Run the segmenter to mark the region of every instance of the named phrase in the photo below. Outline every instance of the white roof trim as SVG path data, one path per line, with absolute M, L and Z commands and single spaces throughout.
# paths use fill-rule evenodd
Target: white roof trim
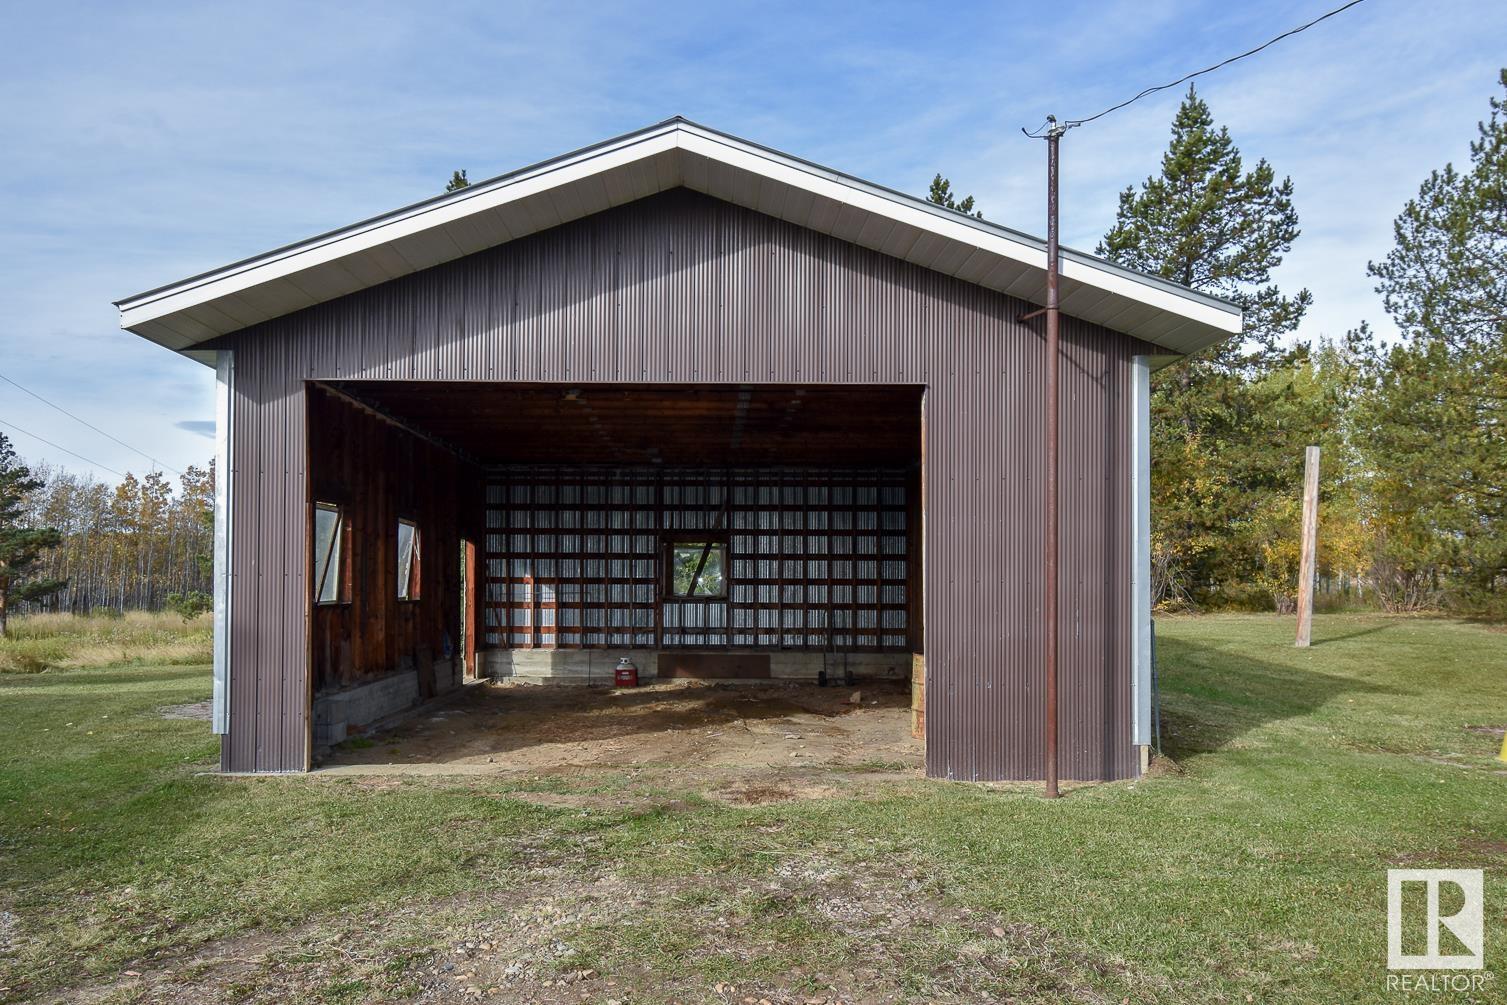
M 220 335 L 630 201 L 681 185 L 1039 303 L 1044 298 L 1046 254 L 1041 240 L 904 195 L 681 119 L 675 119 L 470 187 L 117 302 L 122 327 L 181 352 Z M 1236 305 L 1063 248 L 1061 264 L 1065 300 L 1083 289 L 1094 290 L 1072 314 L 1139 337 L 1176 353 L 1192 352 L 1241 333 L 1241 313 Z

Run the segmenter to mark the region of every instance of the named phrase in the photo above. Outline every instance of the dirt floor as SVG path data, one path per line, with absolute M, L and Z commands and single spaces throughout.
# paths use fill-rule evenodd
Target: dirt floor
M 324 775 L 479 775 L 521 772 L 541 776 L 590 769 L 645 769 L 689 789 L 748 803 L 829 792 L 790 792 L 775 781 L 822 768 L 855 768 L 919 774 L 925 746 L 910 735 L 910 685 L 887 681 L 862 681 L 850 687 L 819 687 L 811 683 L 672 680 L 632 689 L 483 682 L 466 688 L 451 699 L 391 729 L 344 743 L 319 764 Z
M 41 999 L 59 1005 L 259 1003 L 483 1002 L 541 1005 L 631 1005 L 636 1002 L 715 1003 L 719 1005 L 888 1005 L 908 999 L 892 957 L 898 939 L 924 957 L 941 935 L 979 940 L 985 948 L 956 976 L 933 984 L 958 990 L 939 999 L 956 1003 L 986 1000 L 970 975 L 984 962 L 1048 953 L 1038 932 L 941 902 L 934 878 L 886 841 L 855 856 L 854 842 L 781 851 L 775 871 L 736 869 L 637 876 L 589 860 L 600 835 L 545 830 L 498 874 L 498 885 L 358 916 L 337 914 L 214 940 Z M 713 803 L 742 808 L 848 798 L 876 800 L 922 785 L 924 743 L 911 737 L 909 682 L 871 681 L 826 689 L 810 683 L 672 680 L 633 689 L 484 682 L 469 686 L 392 728 L 353 738 L 327 754 L 307 781 L 385 798 L 443 785 L 570 812 L 566 820 L 635 814 L 690 819 Z M 788 973 L 777 983 L 705 976 L 678 959 L 687 920 L 697 934 L 696 954 L 716 958 L 718 971 L 738 972 L 739 960 L 789 958 Z M 833 943 L 830 953 L 784 945 L 781 926 L 809 913 Z M 772 843 L 794 822 L 760 817 L 748 824 Z M 199 706 L 159 708 L 163 716 L 198 717 Z M 492 868 L 487 853 L 478 852 L 477 869 Z M 230 784 L 260 785 L 264 779 L 227 779 Z

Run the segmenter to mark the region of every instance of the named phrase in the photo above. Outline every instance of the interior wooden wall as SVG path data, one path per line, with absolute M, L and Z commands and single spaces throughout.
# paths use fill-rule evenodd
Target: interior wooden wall
M 347 546 L 351 548 L 349 603 L 312 607 L 310 645 L 314 692 L 319 693 L 416 667 L 423 696 L 435 694 L 434 662 L 445 657 L 447 641 L 452 652 L 459 652 L 461 616 L 460 568 L 462 539 L 478 540 L 484 494 L 480 470 L 457 455 L 335 395 L 314 383 L 308 386 L 309 506 L 317 502 L 338 503 L 346 513 Z M 417 601 L 400 601 L 397 596 L 397 526 L 399 519 L 414 520 L 421 532 L 421 590 Z

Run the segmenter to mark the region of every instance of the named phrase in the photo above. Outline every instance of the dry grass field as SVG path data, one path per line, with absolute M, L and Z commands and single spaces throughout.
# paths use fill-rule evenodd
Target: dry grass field
M 206 662 L 210 657 L 212 623 L 208 613 L 188 621 L 174 613 L 133 611 L 120 615 L 39 614 L 12 618 L 6 639 L 0 639 L 0 673 L 35 673 L 48 670 L 97 668 L 144 664 L 161 665 L 182 665 Z

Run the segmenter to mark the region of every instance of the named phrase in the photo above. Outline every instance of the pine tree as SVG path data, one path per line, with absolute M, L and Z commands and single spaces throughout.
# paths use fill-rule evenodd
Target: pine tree
M 1163 158 L 1161 174 L 1121 192 L 1116 223 L 1096 249 L 1114 262 L 1234 301 L 1243 308 L 1245 343 L 1226 343 L 1204 357 L 1225 366 L 1260 365 L 1282 336 L 1296 328 L 1313 299 L 1306 289 L 1286 298 L 1269 278 L 1300 233 L 1290 177 L 1277 184 L 1272 166 L 1264 158 L 1248 173 L 1226 127 L 1215 128 L 1211 110 L 1191 86 L 1173 121 L 1171 143 Z
M 971 194 L 960 200 L 955 199 L 951 191 L 950 180 L 942 177 L 939 173 L 934 176 L 927 198 L 928 202 L 983 220 L 983 212 L 975 210 L 975 199 Z
M 1379 368 L 1367 404 L 1366 464 L 1371 473 L 1383 557 L 1397 607 L 1428 603 L 1424 582 L 1447 602 L 1466 607 L 1506 608 L 1507 578 L 1507 96 L 1492 97 L 1488 118 L 1479 124 L 1466 171 L 1450 165 L 1431 173 L 1394 222 L 1395 246 L 1383 261 L 1369 266 L 1387 310 L 1405 337 Z M 1498 82 L 1507 92 L 1507 70 L 1502 70 Z
M 7 437 L 0 433 L 0 639 L 6 636 L 9 607 L 13 602 L 36 600 L 56 592 L 66 584 L 63 580 L 30 578 L 43 552 L 59 543 L 60 535 L 56 529 L 29 527 L 23 518 L 28 496 L 43 485 L 19 460 Z
M 1116 221 L 1096 250 L 1111 261 L 1237 302 L 1244 309 L 1245 340 L 1217 346 L 1158 373 L 1152 385 L 1153 555 L 1158 599 L 1194 599 L 1257 580 L 1263 565 L 1263 509 L 1275 494 L 1291 489 L 1292 467 L 1312 429 L 1295 420 L 1291 381 L 1264 379 L 1298 360 L 1293 350 L 1282 351 L 1279 339 L 1295 329 L 1312 301 L 1307 289 L 1286 297 L 1270 280 L 1299 233 L 1291 179 L 1277 180 L 1272 166 L 1262 159 L 1249 172 L 1226 127 L 1216 127 L 1208 104 L 1190 87 L 1175 117 L 1160 173 L 1121 193 Z
M 453 172 L 452 177 L 445 187 L 445 193 L 451 193 L 470 186 L 465 169 L 461 169 Z
M 1379 280 L 1377 291 L 1383 295 L 1385 308 L 1407 336 L 1441 338 L 1455 349 L 1501 347 L 1507 330 L 1507 193 L 1507 96 L 1491 98 L 1488 119 L 1477 126 L 1477 139 L 1470 144 L 1470 170 L 1459 173 L 1451 163 L 1431 174 L 1394 223 L 1395 247 L 1381 263 L 1370 263 L 1369 273 Z M 1507 93 L 1507 68 L 1500 71 L 1499 84 Z

